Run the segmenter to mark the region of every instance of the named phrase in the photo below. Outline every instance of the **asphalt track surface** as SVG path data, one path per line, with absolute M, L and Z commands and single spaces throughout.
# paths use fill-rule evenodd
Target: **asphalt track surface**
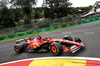
M 89 23 L 73 27 L 67 28 L 60 30 L 55 31 L 42 34 L 41 35 L 42 37 L 46 37 L 48 36 L 53 37 L 58 39 L 62 39 L 64 35 L 70 35 L 74 37 L 79 37 L 83 42 L 85 46 L 85 48 L 73 54 L 71 53 L 63 53 L 59 56 L 56 57 L 60 57 L 64 56 L 79 57 L 91 57 L 100 58 L 100 22 L 97 22 L 93 23 Z M 14 48 L 13 48 L 15 44 L 15 40 L 11 41 L 5 42 L 4 43 L 0 43 L 0 63 L 2 63 L 18 60 L 31 58 L 46 57 L 55 57 L 57 56 L 52 56 L 50 52 L 42 53 L 28 53 L 24 52 L 17 54 L 14 50 Z M 36 36 L 31 36 L 34 37 Z

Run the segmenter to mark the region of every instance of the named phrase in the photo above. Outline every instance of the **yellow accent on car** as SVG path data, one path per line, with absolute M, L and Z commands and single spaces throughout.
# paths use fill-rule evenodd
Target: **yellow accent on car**
M 39 47 L 41 45 L 37 44 L 35 44 Z
M 51 41 L 48 42 L 51 43 Z
M 35 45 L 33 45 L 34 50 L 36 48 L 38 47 Z

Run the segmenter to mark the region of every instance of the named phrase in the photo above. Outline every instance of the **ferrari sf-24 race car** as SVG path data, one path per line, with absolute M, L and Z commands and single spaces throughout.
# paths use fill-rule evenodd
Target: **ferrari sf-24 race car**
M 54 39 L 54 37 L 50 38 L 52 37 L 46 37 L 42 39 L 42 37 L 40 36 L 38 36 L 34 38 L 27 38 L 29 37 L 22 39 L 16 40 L 16 45 L 14 47 L 15 52 L 19 53 L 23 51 L 28 52 L 44 52 L 51 51 L 52 56 L 53 55 L 58 55 L 62 53 L 60 52 L 67 52 L 74 53 L 80 49 L 84 47 L 84 45 L 80 39 L 76 37 L 75 37 L 73 42 L 73 38 L 70 36 L 65 35 L 63 39 Z

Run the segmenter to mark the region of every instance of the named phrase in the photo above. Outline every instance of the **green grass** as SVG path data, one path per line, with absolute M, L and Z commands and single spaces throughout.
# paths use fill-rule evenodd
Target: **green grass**
M 27 34 L 23 36 L 20 36 L 19 38 L 19 36 L 14 38 L 10 38 L 3 40 L 0 41 L 0 43 L 9 41 L 18 39 L 27 37 L 37 35 L 42 34 L 48 32 L 50 32 L 63 29 L 76 26 L 81 25 L 86 23 L 82 23 L 80 24 L 76 24 L 72 26 L 67 26 L 63 28 L 54 29 L 47 31 L 40 32 L 38 33 L 34 33 L 29 35 L 29 33 L 27 36 Z

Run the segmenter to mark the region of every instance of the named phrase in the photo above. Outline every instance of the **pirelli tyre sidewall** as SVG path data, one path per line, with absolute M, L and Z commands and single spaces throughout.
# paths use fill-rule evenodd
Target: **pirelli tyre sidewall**
M 19 53 L 23 51 L 24 47 L 23 48 L 23 44 L 16 44 L 14 47 L 15 52 Z
M 50 50 L 52 54 L 56 56 L 57 55 L 61 54 L 62 50 L 62 45 L 58 42 L 53 42 L 50 46 Z

